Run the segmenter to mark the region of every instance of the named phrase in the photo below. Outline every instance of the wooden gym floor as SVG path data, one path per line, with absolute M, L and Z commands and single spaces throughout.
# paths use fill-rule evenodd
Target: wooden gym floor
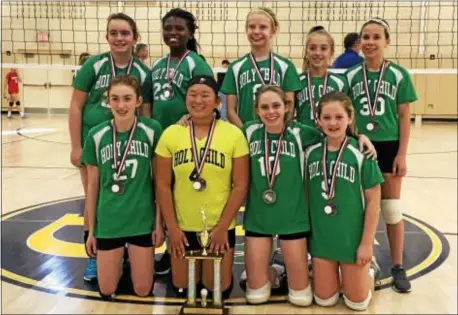
M 177 314 L 182 300 L 173 297 L 167 278 L 158 279 L 155 285 L 155 297 L 140 299 L 130 295 L 128 288 L 118 297 L 118 302 L 107 303 L 100 300 L 93 284 L 87 284 L 82 281 L 85 258 L 81 237 L 82 218 L 79 214 L 82 206 L 82 189 L 78 172 L 69 162 L 69 140 L 66 115 L 33 115 L 22 121 L 16 114 L 11 121 L 2 116 L 2 249 L 2 313 L 85 313 L 112 313 Z M 408 158 L 408 175 L 405 179 L 403 188 L 402 209 L 405 213 L 406 233 L 405 265 L 412 280 L 413 291 L 405 296 L 395 293 L 389 286 L 389 270 L 390 266 L 389 249 L 383 225 L 379 225 L 375 252 L 382 269 L 382 277 L 371 306 L 365 313 L 457 313 L 457 123 L 424 123 L 417 127 L 413 126 Z M 237 280 L 243 267 L 243 230 L 239 226 L 234 271 L 235 282 L 232 297 L 227 301 L 232 314 L 272 314 L 349 313 L 342 301 L 333 310 L 315 306 L 301 309 L 286 304 L 283 292 L 276 292 L 270 304 L 259 306 L 247 306 Z

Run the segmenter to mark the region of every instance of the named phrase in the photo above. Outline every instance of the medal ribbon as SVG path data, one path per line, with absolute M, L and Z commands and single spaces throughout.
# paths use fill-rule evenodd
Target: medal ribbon
M 167 83 L 170 85 L 176 72 L 183 61 L 188 55 L 190 52 L 188 49 L 184 54 L 179 61 L 171 74 L 168 72 L 170 72 L 170 68 L 171 58 L 170 54 L 168 55 L 167 62 L 166 71 Z
M 285 126 L 282 131 L 280 135 L 280 137 L 278 141 L 277 152 L 276 150 L 274 161 L 274 166 L 272 170 L 270 166 L 269 151 L 269 143 L 267 133 L 266 129 L 265 131 L 265 151 L 264 162 L 267 173 L 267 177 L 269 189 L 273 188 L 276 177 L 276 171 L 278 167 L 280 159 L 280 155 L 282 147 L 282 142 L 284 134 Z
M 113 159 L 116 171 L 116 175 L 115 176 L 116 180 L 118 180 L 126 162 L 127 156 L 131 146 L 135 132 L 137 128 L 137 117 L 135 117 L 133 126 L 132 127 L 124 153 L 123 153 L 121 161 L 119 167 L 118 166 L 117 137 L 117 131 L 116 126 L 113 120 L 112 119 L 113 139 Z
M 339 149 L 337 158 L 334 167 L 330 184 L 328 184 L 328 174 L 326 164 L 327 150 L 328 152 L 327 145 L 327 141 L 325 137 L 323 148 L 322 161 L 322 172 L 323 178 L 325 185 L 325 193 L 328 198 L 328 200 L 332 200 L 335 196 L 336 176 L 339 165 L 346 147 L 348 144 L 349 140 L 348 136 L 346 136 Z
M 114 59 L 112 55 L 110 53 L 110 62 L 111 68 L 112 78 L 116 77 L 116 72 Z M 133 58 L 130 58 L 127 70 L 127 75 L 129 75 L 130 74 L 133 63 Z
M 211 124 L 207 137 L 202 158 L 199 161 L 199 156 L 197 150 L 197 146 L 195 136 L 194 125 L 192 121 L 192 119 L 190 123 L 190 134 L 192 149 L 192 153 L 195 166 L 195 170 L 194 171 L 197 179 L 200 175 L 202 171 L 207 158 L 214 133 L 215 126 L 217 121 L 215 117 L 214 117 Z
M 377 105 L 377 102 L 380 90 L 382 79 L 389 62 L 385 60 L 382 63 L 378 79 L 377 86 L 375 91 L 375 95 L 374 102 L 372 102 L 369 91 L 366 66 L 365 63 L 362 68 L 363 78 L 363 83 L 367 100 L 367 102 L 371 119 L 373 119 L 374 118 Z
M 312 85 L 312 78 L 309 71 L 307 71 L 307 83 L 309 98 L 309 102 L 311 111 L 314 118 L 315 124 L 317 124 L 317 119 L 315 103 L 313 94 Z M 322 89 L 319 93 L 319 97 L 326 93 L 328 80 L 329 76 L 328 72 L 325 73 Z
M 250 53 L 250 59 L 253 66 L 256 72 L 258 77 L 262 84 L 262 85 L 266 85 L 266 84 L 258 67 L 256 63 L 256 61 L 252 53 Z M 275 62 L 274 55 L 271 51 L 270 54 L 270 79 L 269 84 L 273 84 L 274 80 L 274 70 Z

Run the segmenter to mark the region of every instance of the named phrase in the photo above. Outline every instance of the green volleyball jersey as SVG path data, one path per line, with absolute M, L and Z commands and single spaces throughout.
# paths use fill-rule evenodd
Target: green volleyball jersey
M 151 163 L 162 129 L 157 121 L 143 117 L 140 117 L 125 164 L 119 179 L 124 189 L 123 194 L 114 194 L 111 189 L 116 172 L 113 159 L 113 130 L 111 121 L 107 121 L 91 129 L 83 149 L 83 163 L 90 165 L 97 166 L 99 171 L 99 190 L 96 214 L 95 236 L 99 238 L 114 238 L 139 235 L 150 233 L 155 229 L 155 213 L 154 192 L 151 174 Z M 130 130 L 126 132 L 117 132 L 117 146 L 118 166 L 122 158 L 130 135 Z
M 308 87 L 308 80 L 307 71 L 299 76 L 302 84 L 302 90 L 296 93 L 295 98 L 295 102 L 297 121 L 311 127 L 316 127 L 315 122 L 310 105 L 310 99 Z M 341 76 L 337 74 L 329 72 L 328 74 L 327 85 L 325 94 L 332 91 L 340 91 L 348 94 L 348 86 L 346 80 Z M 311 86 L 315 108 L 318 106 L 319 101 L 323 94 L 324 77 L 312 77 L 312 82 Z
M 322 172 L 323 141 L 308 148 L 305 153 L 306 159 L 306 169 L 307 187 L 312 233 L 309 239 L 309 250 L 313 257 L 348 263 L 355 263 L 357 251 L 360 244 L 364 226 L 365 214 L 365 202 L 364 191 L 382 183 L 383 177 L 376 161 L 367 158 L 359 151 L 357 140 L 351 138 L 344 152 L 337 169 L 334 202 L 337 208 L 337 215 L 329 216 L 323 211 L 328 202 Z M 326 167 L 329 180 L 335 167 L 338 151 L 326 153 Z
M 95 56 L 90 57 L 78 71 L 73 83 L 74 88 L 88 93 L 87 100 L 83 108 L 82 117 L 82 134 L 81 143 L 83 144 L 90 129 L 95 126 L 103 122 L 112 118 L 111 110 L 107 102 L 107 89 L 112 79 L 112 73 L 110 61 L 110 52 L 106 52 Z M 149 69 L 138 59 L 134 57 L 130 74 L 138 79 L 141 85 L 144 83 Z M 116 75 L 127 74 L 128 66 L 121 68 L 115 67 Z
M 368 136 L 371 141 L 391 141 L 399 139 L 399 127 L 398 106 L 403 103 L 409 103 L 417 100 L 417 95 L 409 74 L 406 69 L 395 63 L 389 62 L 384 74 L 380 88 L 375 114 L 374 120 L 378 126 L 378 130 L 368 131 L 367 124 L 371 121 L 367 98 L 363 80 L 363 63 L 355 66 L 346 71 L 346 75 L 349 86 L 349 94 L 355 109 L 357 126 L 359 132 Z M 371 100 L 373 101 L 378 82 L 379 72 L 375 72 L 367 71 L 368 77 L 368 87 Z
M 238 104 L 237 109 L 238 115 L 243 123 L 256 119 L 254 111 L 254 101 L 256 92 L 262 84 L 254 67 L 251 61 L 249 53 L 233 62 L 230 66 L 225 76 L 221 89 L 222 93 L 228 95 L 236 95 Z M 274 53 L 274 75 L 273 82 L 270 82 L 270 58 L 260 62 L 256 62 L 258 68 L 266 84 L 274 84 L 282 88 L 283 92 L 293 92 L 301 90 L 301 86 L 297 71 L 293 63 L 288 59 Z
M 143 89 L 144 103 L 149 103 L 152 107 L 152 117 L 160 123 L 163 129 L 179 121 L 187 112 L 185 98 L 188 83 L 192 77 L 199 75 L 208 75 L 213 76 L 212 68 L 195 52 L 192 50 L 180 64 L 176 72 L 175 69 L 180 60 L 172 60 L 169 72 L 171 76 L 174 70 L 172 83 L 173 93 L 173 97 L 168 100 L 164 94 L 164 87 L 167 86 L 167 65 L 168 55 L 157 60 L 153 63 L 152 68 L 149 72 Z
M 306 203 L 304 183 L 304 149 L 310 145 L 320 141 L 321 135 L 317 130 L 296 122 L 289 123 L 285 131 L 281 145 L 280 160 L 276 172 L 276 177 L 273 189 L 276 194 L 276 202 L 272 204 L 266 204 L 263 200 L 263 192 L 269 189 L 265 163 L 265 129 L 263 124 L 258 121 L 254 121 L 244 124 L 243 130 L 249 144 L 250 152 L 250 188 L 244 216 L 244 228 L 249 231 L 266 234 L 289 234 L 310 231 L 309 218 Z M 279 145 L 280 134 L 268 134 L 268 146 L 270 166 L 272 170 L 276 152 Z

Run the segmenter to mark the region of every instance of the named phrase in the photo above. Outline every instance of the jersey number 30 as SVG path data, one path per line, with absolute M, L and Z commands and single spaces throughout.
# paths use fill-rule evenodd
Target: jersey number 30
M 385 101 L 383 98 L 379 97 L 378 96 L 377 105 L 375 109 L 375 114 L 376 116 L 380 116 L 384 114 L 385 112 Z M 366 97 L 362 97 L 364 98 L 361 98 L 360 103 L 362 104 L 362 108 L 360 110 L 360 114 L 363 116 L 369 116 L 370 114 L 369 109 L 368 102 Z

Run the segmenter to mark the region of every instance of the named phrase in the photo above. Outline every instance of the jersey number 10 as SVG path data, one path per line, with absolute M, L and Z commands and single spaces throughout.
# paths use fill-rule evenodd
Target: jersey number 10
M 260 165 L 261 175 L 265 177 L 266 175 L 266 171 L 264 161 L 264 157 L 260 157 L 258 160 L 258 161 Z M 273 169 L 274 165 L 274 161 L 275 157 L 271 156 L 273 157 L 269 157 L 270 167 L 271 171 Z M 280 172 L 280 164 L 278 163 L 275 175 L 278 175 Z

